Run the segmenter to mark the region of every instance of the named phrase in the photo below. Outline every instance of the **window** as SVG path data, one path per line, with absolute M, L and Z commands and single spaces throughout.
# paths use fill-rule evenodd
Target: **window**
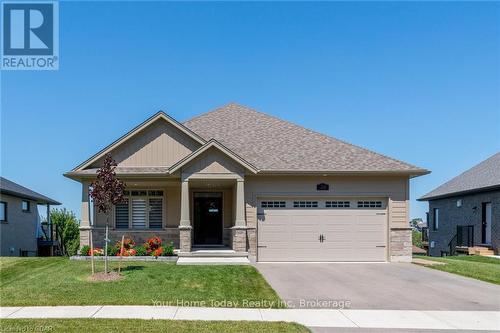
M 382 208 L 382 201 L 358 201 L 357 207 L 360 208 Z
M 118 203 L 115 207 L 115 220 L 116 228 L 121 229 L 128 229 L 129 227 L 129 199 L 126 199 L 126 201 L 122 203 Z
M 463 202 L 462 199 L 458 199 L 456 203 L 457 208 L 458 207 L 462 207 Z
M 115 206 L 115 227 L 118 229 L 126 229 L 130 228 L 135 229 L 161 229 L 163 226 L 163 191 L 159 190 L 132 190 L 128 191 L 123 191 L 126 197 L 126 201 Z
M 30 202 L 26 200 L 23 200 L 21 205 L 23 213 L 24 212 L 29 212 L 30 210 Z
M 5 202 L 0 202 L 0 222 L 6 222 L 7 220 L 7 203 Z
M 325 207 L 328 208 L 349 208 L 350 206 L 350 202 L 348 201 L 326 201 L 325 203 Z
M 286 206 L 286 202 L 284 201 L 262 201 L 261 204 L 261 208 L 285 208 Z
M 318 206 L 318 201 L 294 201 L 293 206 L 295 208 L 317 208 Z
M 438 230 L 439 226 L 439 210 L 438 208 L 434 208 L 433 211 L 433 230 Z

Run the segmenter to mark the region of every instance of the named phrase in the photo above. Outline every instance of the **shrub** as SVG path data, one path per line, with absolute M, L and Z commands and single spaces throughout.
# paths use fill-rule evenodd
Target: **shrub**
M 148 252 L 145 246 L 143 245 L 139 246 L 134 247 L 135 252 L 136 250 L 136 255 L 139 256 L 147 256 L 148 254 Z
M 163 247 L 159 246 L 161 247 L 159 247 L 151 252 L 151 255 L 157 257 L 162 255 L 164 250 L 163 251 Z
M 108 245 L 107 252 L 108 256 L 114 256 L 118 254 L 120 250 L 120 247 L 118 245 L 112 246 Z
M 174 254 L 174 247 L 173 242 L 170 242 L 168 245 L 164 246 L 164 248 L 163 255 L 168 256 L 173 256 Z
M 54 224 L 58 231 L 58 234 L 62 247 L 63 254 L 68 256 L 75 255 L 79 246 L 79 222 L 74 213 L 64 208 L 60 209 L 55 208 L 50 210 L 50 218 L 52 223 Z
M 84 246 L 82 246 L 80 250 L 80 255 L 85 256 L 90 255 L 90 246 L 86 245 Z
M 420 248 L 423 248 L 422 241 L 422 233 L 418 231 L 414 230 L 412 232 L 412 239 L 413 245 L 414 245 Z

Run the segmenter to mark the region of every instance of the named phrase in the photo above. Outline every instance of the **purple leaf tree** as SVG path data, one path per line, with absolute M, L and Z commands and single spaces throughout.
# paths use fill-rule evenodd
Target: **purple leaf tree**
M 97 179 L 91 183 L 91 189 L 89 190 L 89 194 L 93 200 L 95 207 L 99 213 L 106 214 L 106 223 L 105 256 L 105 272 L 108 272 L 107 254 L 108 242 L 109 242 L 108 235 L 109 214 L 115 205 L 124 201 L 124 195 L 125 183 L 120 180 L 116 177 L 115 169 L 117 164 L 109 153 L 105 155 L 103 165 L 97 170 Z

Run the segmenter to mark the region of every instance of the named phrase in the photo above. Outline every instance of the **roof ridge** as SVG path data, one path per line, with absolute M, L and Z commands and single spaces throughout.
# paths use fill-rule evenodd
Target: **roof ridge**
M 291 121 L 280 118 L 274 115 L 268 114 L 248 106 L 242 105 L 237 103 L 231 102 L 226 105 L 201 115 L 199 116 L 205 115 L 217 111 L 226 107 L 234 105 L 234 106 L 241 107 L 254 112 L 262 115 L 266 117 L 275 119 L 282 122 L 285 122 L 308 131 L 315 134 L 322 136 L 329 139 L 334 140 L 349 146 L 357 148 L 370 153 L 376 154 L 380 156 L 402 164 L 409 166 L 418 170 L 426 170 L 409 163 L 393 158 L 381 153 L 359 146 L 337 138 L 311 129 L 301 125 L 295 123 Z
M 237 105 L 237 106 L 241 105 L 235 102 L 230 102 L 228 103 L 223 105 L 215 108 L 211 110 L 200 114 L 186 120 L 181 123 L 184 124 L 194 120 L 200 118 L 209 114 L 214 113 L 220 110 L 232 105 Z

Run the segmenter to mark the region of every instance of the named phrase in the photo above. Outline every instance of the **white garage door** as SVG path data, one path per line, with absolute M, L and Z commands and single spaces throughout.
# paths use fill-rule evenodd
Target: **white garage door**
M 258 215 L 258 261 L 387 261 L 387 225 L 386 200 L 316 200 L 288 199 L 286 200 L 263 200 L 259 202 Z

